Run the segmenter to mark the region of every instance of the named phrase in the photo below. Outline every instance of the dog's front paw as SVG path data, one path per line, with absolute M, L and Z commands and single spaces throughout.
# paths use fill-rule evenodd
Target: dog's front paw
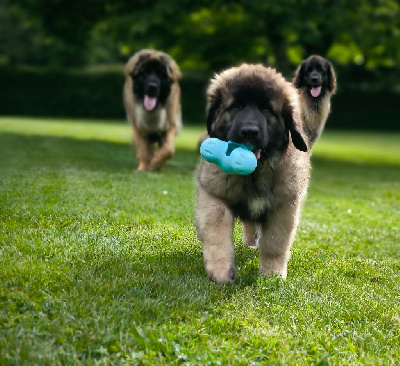
M 220 260 L 218 261 L 210 261 L 206 263 L 206 271 L 209 278 L 218 284 L 233 284 L 236 274 L 236 269 L 234 265 L 227 261 Z
M 151 165 L 148 170 L 148 171 L 153 172 L 158 172 L 160 171 L 160 167 L 156 167 L 152 165 Z
M 139 166 L 137 167 L 136 172 L 144 172 L 149 170 L 149 168 L 147 162 L 141 161 L 139 162 Z

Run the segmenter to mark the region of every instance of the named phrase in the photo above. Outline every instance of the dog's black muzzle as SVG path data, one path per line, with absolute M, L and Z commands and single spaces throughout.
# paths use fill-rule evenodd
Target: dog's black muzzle
M 146 79 L 145 82 L 145 94 L 151 97 L 158 97 L 159 93 L 160 93 L 160 83 L 161 85 L 159 78 L 154 74 L 149 74 Z
M 228 134 L 228 140 L 239 143 L 245 144 L 249 144 L 257 148 L 262 149 L 265 145 L 263 128 L 266 124 L 266 120 L 264 116 L 256 106 L 248 105 L 238 112 L 234 118 L 232 126 Z
M 312 71 L 314 72 L 311 72 L 308 79 L 309 81 L 309 85 L 313 87 L 318 87 L 322 85 L 322 79 L 321 74 L 316 71 Z

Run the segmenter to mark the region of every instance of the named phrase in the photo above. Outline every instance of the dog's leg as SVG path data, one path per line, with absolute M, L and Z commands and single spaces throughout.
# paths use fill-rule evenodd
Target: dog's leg
M 175 147 L 174 143 L 176 131 L 176 129 L 172 127 L 166 134 L 159 149 L 156 150 L 152 159 L 150 163 L 150 170 L 155 171 L 160 169 L 164 165 L 166 161 L 174 155 L 175 151 Z
M 145 171 L 149 170 L 149 163 L 150 147 L 149 143 L 146 138 L 143 134 L 138 128 L 134 128 L 135 131 L 134 136 L 134 144 L 136 148 L 137 160 L 138 158 L 139 165 L 137 169 L 137 171 Z
M 150 165 L 158 148 L 158 145 L 155 143 L 149 143 L 148 158 L 149 171 L 150 169 L 151 171 Z
M 234 248 L 232 240 L 233 224 L 233 215 L 225 204 L 216 198 L 210 195 L 199 186 L 198 193 L 198 198 L 196 206 L 195 220 L 198 236 L 203 245 L 203 254 L 206 272 L 209 277 L 217 283 L 222 284 L 227 283 L 229 284 L 233 283 L 236 272 L 234 261 Z
M 260 270 L 263 275 L 268 275 L 272 273 L 279 275 L 284 279 L 286 279 L 287 273 L 287 266 L 290 256 L 290 248 L 293 242 L 299 219 L 300 206 L 300 202 L 293 202 L 292 204 L 288 204 L 275 209 L 275 212 L 268 212 L 267 217 L 267 221 L 262 225 L 260 241 L 259 242 L 260 264 Z
M 242 225 L 243 237 L 242 235 L 243 244 L 248 246 L 252 248 L 257 248 L 260 234 L 260 225 L 254 222 L 242 221 Z

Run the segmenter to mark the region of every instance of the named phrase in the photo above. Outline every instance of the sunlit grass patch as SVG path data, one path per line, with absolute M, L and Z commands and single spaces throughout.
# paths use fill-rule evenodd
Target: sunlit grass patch
M 242 246 L 240 225 L 235 225 L 234 238 L 238 273 L 235 286 L 217 286 L 207 279 L 203 268 L 202 249 L 193 226 L 198 137 L 205 131 L 202 127 L 187 126 L 177 138 L 177 153 L 159 173 L 133 173 L 137 163 L 131 143 L 132 131 L 125 121 L 94 121 L 0 118 L 0 364 L 240 364 L 320 364 L 357 365 L 396 364 L 400 358 L 400 241 L 400 148 L 396 134 L 325 131 L 315 146 L 311 182 L 289 264 L 287 281 L 258 276 L 258 253 Z

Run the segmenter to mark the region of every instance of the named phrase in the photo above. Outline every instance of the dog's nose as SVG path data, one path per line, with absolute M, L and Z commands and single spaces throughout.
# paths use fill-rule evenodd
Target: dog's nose
M 147 85 L 147 87 L 151 90 L 156 90 L 158 88 L 158 84 L 154 82 L 149 82 Z
M 256 138 L 259 134 L 259 129 L 257 126 L 253 126 L 249 125 L 251 126 L 242 126 L 240 130 L 240 134 L 242 138 L 247 138 L 251 139 L 252 138 Z
M 313 75 L 311 76 L 311 80 L 314 84 L 315 83 L 319 82 L 319 76 L 317 75 Z

